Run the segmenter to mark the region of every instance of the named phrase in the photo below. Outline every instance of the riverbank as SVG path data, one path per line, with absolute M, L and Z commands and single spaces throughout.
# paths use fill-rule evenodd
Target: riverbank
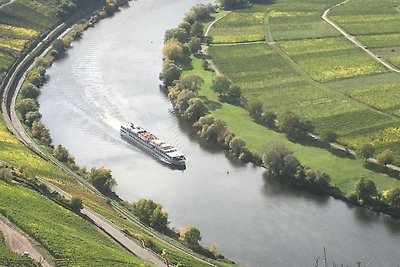
M 225 156 L 224 152 L 198 139 L 186 125 L 178 120 L 170 104 L 159 90 L 157 77 L 159 73 L 164 30 L 177 26 L 181 19 L 177 14 L 183 14 L 195 3 L 184 1 L 173 1 L 164 4 L 153 0 L 135 2 L 135 8 L 127 9 L 112 20 L 108 20 L 85 33 L 85 37 L 68 52 L 69 56 L 53 65 L 48 73 L 52 77 L 44 87 L 39 99 L 44 123 L 50 128 L 54 144 L 62 144 L 76 156 L 76 160 L 90 166 L 109 166 L 118 182 L 116 190 L 122 198 L 133 202 L 142 197 L 154 199 L 168 210 L 172 227 L 178 228 L 190 222 L 200 228 L 203 238 L 201 243 L 206 245 L 216 241 L 222 253 L 244 265 L 263 266 L 268 262 L 276 266 L 290 266 L 301 263 L 311 266 L 312 255 L 321 256 L 323 244 L 327 247 L 328 254 L 343 263 L 352 264 L 360 255 L 373 255 L 377 264 L 390 265 L 390 260 L 396 260 L 396 256 L 387 250 L 380 250 L 367 239 L 372 236 L 389 247 L 396 246 L 395 222 L 386 217 L 379 217 L 367 211 L 348 207 L 345 203 L 328 198 L 315 197 L 262 178 L 263 170 L 242 164 L 233 158 Z M 139 124 L 172 144 L 187 155 L 187 169 L 183 172 L 170 170 L 141 151 L 122 142 L 119 137 L 118 127 L 128 122 Z M 132 25 L 143 25 L 146 31 L 132 29 Z M 296 233 L 304 233 L 296 236 L 296 243 L 288 241 Z M 344 239 L 349 240 L 339 247 L 334 245 Z M 288 253 L 294 256 L 289 259 L 285 257 Z M 112 61 L 105 55 L 113 55 Z M 364 245 L 359 247 L 353 240 Z M 121 49 L 115 50 L 117 43 Z M 244 239 L 249 241 L 242 245 Z
M 178 257 L 180 262 L 181 261 L 186 264 L 190 263 L 190 265 L 197 266 L 202 266 L 202 264 L 197 262 L 197 261 L 201 262 L 201 260 L 195 256 L 189 254 L 189 253 L 183 250 L 178 246 L 174 245 L 176 246 L 172 246 L 174 250 L 167 252 L 167 256 L 171 258 L 169 260 L 172 262 L 177 262 Z M 144 239 L 148 241 L 144 242 L 152 245 L 150 246 L 157 251 L 161 253 L 163 249 L 167 243 L 161 239 L 158 240 L 165 244 L 159 244 L 161 243 L 157 242 L 152 238 L 147 237 L 146 235 L 142 237 L 140 237 L 144 234 L 142 232 L 139 237 L 137 229 L 133 230 L 131 226 L 126 226 L 126 231 L 128 231 L 134 235 L 138 238 L 143 240 Z M 52 156 L 46 151 L 44 151 L 37 146 L 32 140 L 30 140 L 25 143 L 28 143 L 36 150 L 45 157 L 50 157 L 51 160 Z M 47 64 L 43 65 L 36 66 L 36 70 L 35 69 L 31 69 L 29 75 L 28 73 L 28 77 L 29 79 L 31 73 L 38 70 L 37 69 L 45 66 L 48 67 L 51 65 L 52 59 L 48 60 L 47 61 L 45 56 L 43 59 L 35 61 L 43 63 L 43 60 Z M 55 55 L 59 56 L 61 53 L 59 52 L 64 52 L 65 48 L 61 47 L 62 51 L 58 50 L 59 51 L 50 50 L 51 56 Z M 72 27 L 72 35 L 77 37 L 81 36 L 82 31 L 75 31 L 76 27 Z M 69 41 L 67 44 L 69 44 L 71 40 L 72 41 L 71 37 L 67 34 L 62 34 L 64 40 Z M 62 169 L 68 170 L 66 171 L 76 177 L 76 174 L 67 169 L 65 169 L 65 165 Z M 62 166 L 63 164 L 53 159 L 54 163 L 56 163 L 56 165 Z M 104 210 L 99 209 L 96 204 L 94 207 L 101 211 L 100 212 L 104 214 Z M 78 181 L 83 182 L 83 185 L 87 185 L 82 179 L 78 178 Z M 203 264 L 208 265 L 213 265 L 212 263 L 208 263 L 205 261 L 203 261 Z M 45 73 L 41 71 L 41 77 L 45 77 Z M 189 255 L 191 256 L 185 259 L 184 255 Z M 36 80 L 40 80 L 45 81 L 39 77 L 40 78 Z M 170 245 L 167 245 L 168 248 L 171 248 Z M 94 189 L 91 187 L 89 187 L 90 190 Z M 109 218 L 111 214 L 107 214 Z M 67 48 L 68 45 L 63 46 Z M 81 29 L 86 27 L 80 27 Z M 119 207 L 120 210 L 123 207 Z M 174 249 L 178 249 L 175 252 Z M 69 39 L 64 39 L 64 38 L 68 38 Z M 22 131 L 24 130 L 21 127 Z M 21 83 L 19 83 L 20 87 Z M 38 84 L 36 85 L 40 85 L 42 84 Z M 15 98 L 13 98 L 14 100 L 15 102 Z M 193 259 L 189 258 L 193 257 Z M 24 77 L 23 74 L 22 77 Z M 17 89 L 16 92 L 18 91 Z M 220 263 L 223 264 L 225 263 Z

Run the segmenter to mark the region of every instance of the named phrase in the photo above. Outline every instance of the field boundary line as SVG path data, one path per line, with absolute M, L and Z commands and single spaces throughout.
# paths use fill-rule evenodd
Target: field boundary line
M 378 55 L 372 52 L 364 45 L 359 41 L 352 35 L 347 32 L 341 27 L 330 19 L 328 16 L 331 10 L 335 8 L 345 4 L 349 2 L 351 0 L 346 0 L 329 8 L 323 13 L 322 18 L 324 20 L 332 26 L 337 30 L 347 39 L 365 52 L 376 61 L 383 65 L 390 70 L 397 73 L 400 73 L 400 69 L 395 68 L 395 67 L 384 60 Z
M 230 11 L 227 12 L 223 15 L 220 17 L 216 19 L 211 23 L 208 26 L 204 34 L 204 36 L 206 36 L 207 37 L 210 30 L 213 25 L 220 20 L 232 12 Z

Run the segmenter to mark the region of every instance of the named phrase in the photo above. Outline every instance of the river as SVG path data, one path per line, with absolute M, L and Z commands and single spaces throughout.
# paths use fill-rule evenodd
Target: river
M 377 215 L 366 210 L 349 206 L 345 203 L 331 198 L 318 197 L 294 190 L 264 177 L 262 168 L 244 165 L 228 157 L 224 151 L 211 147 L 198 139 L 186 124 L 179 121 L 173 111 L 169 102 L 159 88 L 158 74 L 161 68 L 161 53 L 164 31 L 177 25 L 187 10 L 200 0 L 171 0 L 167 1 L 141 0 L 131 2 L 131 7 L 124 9 L 111 18 L 104 20 L 86 32 L 82 40 L 75 42 L 65 58 L 55 63 L 49 70 L 50 80 L 43 88 L 39 100 L 43 121 L 49 128 L 55 144 L 63 144 L 76 158 L 77 162 L 90 166 L 105 166 L 111 170 L 118 183 L 115 190 L 124 200 L 135 201 L 141 198 L 150 198 L 163 204 L 168 212 L 172 227 L 178 228 L 190 223 L 200 229 L 203 237 L 202 244 L 207 246 L 213 241 L 217 242 L 221 253 L 243 265 L 250 266 L 314 266 L 314 257 L 321 257 L 326 246 L 328 258 L 336 263 L 354 266 L 357 260 L 362 260 L 365 266 L 397 266 L 400 262 L 400 223 L 385 216 Z M 128 122 L 135 122 L 179 148 L 187 157 L 187 169 L 183 171 L 170 169 L 140 150 L 122 141 L 119 136 L 119 126 Z

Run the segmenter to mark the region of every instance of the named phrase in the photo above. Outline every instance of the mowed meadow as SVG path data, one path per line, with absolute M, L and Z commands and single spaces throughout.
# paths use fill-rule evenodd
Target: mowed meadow
M 278 0 L 270 3 L 255 4 L 250 8 L 232 12 L 214 24 L 209 33 L 213 41 L 209 49 L 210 55 L 221 72 L 227 75 L 242 88 L 242 92 L 248 99 L 257 98 L 263 103 L 265 110 L 280 113 L 290 110 L 302 117 L 309 119 L 316 127 L 316 134 L 333 129 L 339 136 L 338 141 L 353 149 L 359 149 L 363 144 L 370 143 L 376 147 L 378 153 L 388 147 L 395 153 L 396 163 L 400 163 L 400 99 L 396 92 L 400 86 L 400 74 L 393 73 L 345 38 L 333 27 L 322 19 L 322 14 L 329 8 L 342 2 L 337 0 L 304 0 L 298 1 Z M 332 9 L 329 17 L 352 34 L 367 47 L 395 66 L 400 65 L 400 59 L 397 54 L 400 50 L 400 0 L 372 1 L 351 0 Z

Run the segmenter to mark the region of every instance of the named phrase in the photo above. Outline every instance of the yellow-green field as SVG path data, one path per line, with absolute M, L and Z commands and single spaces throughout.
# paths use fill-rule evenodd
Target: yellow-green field
M 316 128 L 317 134 L 331 129 L 339 133 L 339 141 L 352 148 L 356 149 L 366 143 L 373 143 L 379 152 L 386 148 L 393 150 L 396 156 L 396 162 L 400 164 L 400 143 L 397 141 L 400 137 L 396 130 L 400 125 L 400 106 L 396 91 L 400 83 L 400 75 L 392 73 L 362 50 L 346 39 L 334 28 L 321 18 L 324 10 L 343 1 L 318 0 L 303 0 L 295 2 L 286 0 L 278 0 L 272 4 L 254 5 L 248 9 L 232 12 L 214 25 L 219 30 L 210 32 L 215 41 L 221 39 L 225 24 L 227 32 L 238 34 L 242 41 L 247 40 L 240 33 L 242 28 L 249 28 L 253 25 L 252 32 L 257 31 L 260 35 L 264 34 L 267 40 L 276 43 L 263 44 L 235 44 L 236 40 L 219 46 L 217 41 L 209 47 L 209 52 L 220 71 L 228 76 L 242 88 L 243 93 L 248 99 L 257 98 L 262 102 L 265 110 L 281 113 L 290 110 L 312 121 Z M 369 1 L 352 0 L 332 10 L 330 16 L 348 31 L 357 20 L 365 28 L 356 37 L 370 49 L 394 65 L 400 65 L 400 27 L 395 27 L 400 19 L 399 9 L 394 6 L 400 6 L 400 0 Z M 259 18 L 264 11 L 264 27 L 259 26 L 259 21 L 246 20 L 254 13 Z

